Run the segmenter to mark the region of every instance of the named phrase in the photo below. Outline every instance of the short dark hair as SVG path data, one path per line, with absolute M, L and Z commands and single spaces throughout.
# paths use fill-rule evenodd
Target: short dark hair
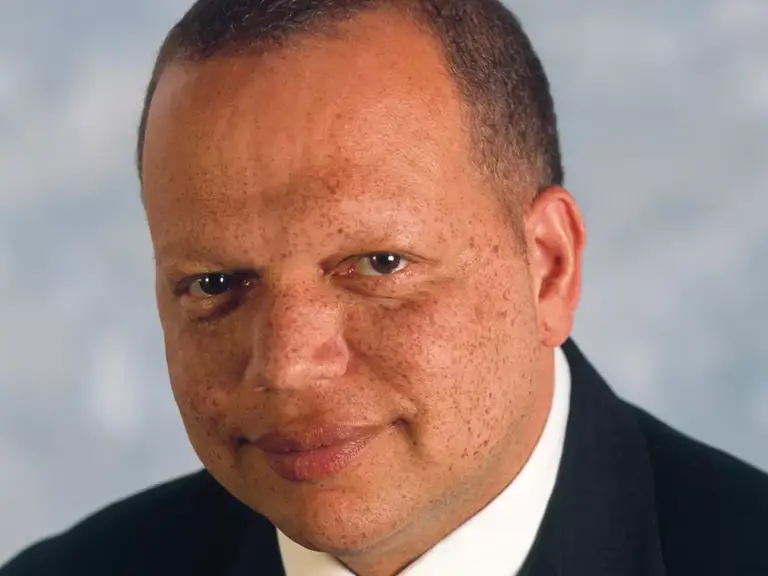
M 296 36 L 317 33 L 331 25 L 349 20 L 361 12 L 392 9 L 402 12 L 438 41 L 445 57 L 448 69 L 461 92 L 472 117 L 474 145 L 484 168 L 494 176 L 510 175 L 510 167 L 523 168 L 538 190 L 563 184 L 563 172 L 555 111 L 548 80 L 540 60 L 517 18 L 498 0 L 197 0 L 168 34 L 161 46 L 147 90 L 138 134 L 137 163 L 140 179 L 142 174 L 142 156 L 149 107 L 160 76 L 167 65 L 175 60 L 198 62 L 216 56 L 250 54 L 279 46 Z

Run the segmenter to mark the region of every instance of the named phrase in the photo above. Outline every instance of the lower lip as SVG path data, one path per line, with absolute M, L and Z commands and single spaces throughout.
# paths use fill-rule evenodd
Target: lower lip
M 309 481 L 334 476 L 346 468 L 371 442 L 377 435 L 373 435 L 364 437 L 330 446 L 310 450 L 284 453 L 266 453 L 267 462 L 272 470 L 281 477 L 292 482 Z

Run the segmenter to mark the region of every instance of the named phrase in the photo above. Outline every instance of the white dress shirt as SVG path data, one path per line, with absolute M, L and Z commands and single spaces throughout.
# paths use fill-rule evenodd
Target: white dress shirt
M 540 438 L 529 459 L 516 478 L 493 501 L 402 571 L 400 576 L 463 576 L 473 574 L 485 576 L 516 576 L 532 547 L 554 487 L 563 449 L 570 402 L 571 377 L 567 360 L 563 351 L 558 347 L 555 351 L 555 373 L 552 406 Z M 353 576 L 351 572 L 332 556 L 304 548 L 278 531 L 279 548 L 287 576 Z

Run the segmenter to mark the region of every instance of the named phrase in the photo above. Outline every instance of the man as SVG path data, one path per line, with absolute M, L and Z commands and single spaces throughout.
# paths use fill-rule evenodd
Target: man
M 190 439 L 206 470 L 161 486 L 109 507 L 65 533 L 29 548 L 1 571 L 2 576 L 41 575 L 451 575 L 768 575 L 768 478 L 749 466 L 687 438 L 616 398 L 569 338 L 580 293 L 584 224 L 574 199 L 565 191 L 553 105 L 542 66 L 515 18 L 496 0 L 199 0 L 172 30 L 162 47 L 146 99 L 138 152 L 142 190 L 157 261 L 157 296 L 172 387 Z

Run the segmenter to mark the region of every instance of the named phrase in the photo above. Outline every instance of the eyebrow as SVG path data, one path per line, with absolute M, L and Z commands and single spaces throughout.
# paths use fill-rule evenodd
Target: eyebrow
M 352 254 L 385 250 L 389 248 L 415 252 L 417 243 L 431 244 L 438 242 L 441 227 L 427 214 L 426 221 L 418 207 L 403 210 L 399 202 L 383 199 L 366 203 L 367 209 L 355 215 L 356 209 L 348 206 L 333 223 L 317 229 L 322 237 L 322 244 L 328 247 L 328 255 L 344 252 Z M 277 227 L 276 232 L 253 244 L 256 246 L 263 245 L 264 253 L 243 250 L 241 244 L 227 242 L 223 247 L 219 240 L 199 229 L 188 234 L 178 229 L 155 247 L 155 263 L 159 268 L 176 270 L 183 269 L 210 269 L 215 266 L 219 270 L 241 269 L 258 271 L 266 266 L 266 255 L 277 252 L 284 235 L 283 249 L 291 249 L 287 242 L 290 231 L 295 231 L 301 225 L 300 221 Z M 308 245 L 305 250 L 316 250 L 318 246 Z M 318 258 L 324 258 L 326 254 L 320 254 Z
M 202 270 L 233 271 L 245 270 L 259 272 L 267 267 L 263 258 L 254 257 L 254 254 L 225 254 L 213 244 L 210 248 L 196 248 L 183 241 L 165 243 L 158 248 L 154 257 L 155 264 L 159 269 L 167 272 L 196 274 Z M 342 239 L 337 243 L 329 243 L 328 254 L 319 254 L 319 260 L 331 255 L 345 253 L 351 255 L 375 252 L 389 249 L 407 252 L 416 252 L 416 233 L 411 226 L 392 225 L 374 233 L 358 227 L 342 231 L 340 235 Z

